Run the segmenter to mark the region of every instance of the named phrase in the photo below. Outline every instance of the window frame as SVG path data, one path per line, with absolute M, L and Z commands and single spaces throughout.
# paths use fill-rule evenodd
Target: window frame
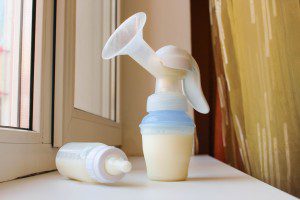
M 0 182 L 9 180 L 26 175 L 55 169 L 55 156 L 58 148 L 52 148 L 51 141 L 51 132 L 52 98 L 48 98 L 52 96 L 52 70 L 53 64 L 52 60 L 53 50 L 53 35 L 54 1 L 50 0 L 35 0 L 35 28 L 34 33 L 35 37 L 34 48 L 34 73 L 33 98 L 32 123 L 32 130 L 3 127 L 0 127 L 0 156 L 2 161 L 0 167 L 0 171 L 5 172 L 0 174 Z
M 121 145 L 121 130 L 120 107 L 120 67 L 118 58 L 111 61 L 103 61 L 102 65 L 111 65 L 115 66 L 116 72 L 116 117 L 115 121 L 83 111 L 74 107 L 75 70 L 75 43 L 76 37 L 75 33 L 76 27 L 76 1 L 71 1 L 57 0 L 56 46 L 55 63 L 55 75 L 54 110 L 53 126 L 54 134 L 53 146 L 58 147 L 62 146 L 65 143 L 75 141 L 89 141 L 102 142 L 107 144 L 116 146 Z M 119 23 L 120 9 L 120 0 L 113 0 L 111 1 L 102 1 L 103 5 L 102 9 L 105 13 L 108 9 L 112 13 L 109 27 L 110 31 L 104 28 L 103 43 L 107 40 L 110 35 L 115 29 Z M 103 27 L 108 27 L 106 19 L 104 16 L 104 20 L 102 21 Z

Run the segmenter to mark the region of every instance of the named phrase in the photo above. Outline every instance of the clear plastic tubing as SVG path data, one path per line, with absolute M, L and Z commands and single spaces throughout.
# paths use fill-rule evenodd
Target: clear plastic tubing
M 56 158 L 56 166 L 60 174 L 71 179 L 87 182 L 112 183 L 120 180 L 127 173 L 131 170 L 131 164 L 128 160 L 124 152 L 117 148 L 100 143 L 94 143 L 74 142 L 72 143 L 68 143 L 61 147 L 58 152 Z

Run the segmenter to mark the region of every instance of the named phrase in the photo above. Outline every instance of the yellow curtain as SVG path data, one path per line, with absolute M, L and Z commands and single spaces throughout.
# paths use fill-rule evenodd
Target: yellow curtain
M 238 159 L 240 158 L 243 170 L 249 174 L 263 181 L 297 196 L 300 197 L 300 0 L 210 0 L 210 6 L 212 33 L 218 88 L 222 113 L 222 124 L 223 144 L 225 148 L 227 162 L 238 168 Z

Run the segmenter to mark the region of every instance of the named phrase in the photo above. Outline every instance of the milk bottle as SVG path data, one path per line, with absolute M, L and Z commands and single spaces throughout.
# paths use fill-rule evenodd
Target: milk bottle
M 185 180 L 187 176 L 190 157 L 192 153 L 194 130 L 195 125 L 189 116 L 183 111 L 174 111 L 169 110 L 165 111 L 151 111 L 143 120 L 140 126 L 142 135 L 144 157 L 146 162 L 148 176 L 151 180 L 168 181 L 178 181 Z
M 56 157 L 56 167 L 60 174 L 64 176 L 69 178 L 87 182 L 91 182 L 110 183 L 115 182 L 121 179 L 127 173 L 131 170 L 131 164 L 128 160 L 124 152 L 117 148 L 100 143 L 74 142 L 68 143 L 62 146 L 59 150 Z

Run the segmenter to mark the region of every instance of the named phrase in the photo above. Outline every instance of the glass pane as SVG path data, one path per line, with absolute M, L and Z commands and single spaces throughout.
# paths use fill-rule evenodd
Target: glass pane
M 33 0 L 0 0 L 0 125 L 5 126 L 29 129 L 30 125 L 30 104 L 31 100 L 30 96 L 31 80 L 31 60 L 32 22 Z
M 115 67 L 109 63 L 112 61 L 107 61 L 103 62 L 101 58 L 101 53 L 103 46 L 103 41 L 106 36 L 110 35 L 111 27 L 111 11 L 107 9 L 103 9 L 105 3 L 111 3 L 111 1 L 85 0 L 76 0 L 76 38 L 75 61 L 75 87 L 74 104 L 75 108 L 100 116 L 113 120 L 115 120 Z

